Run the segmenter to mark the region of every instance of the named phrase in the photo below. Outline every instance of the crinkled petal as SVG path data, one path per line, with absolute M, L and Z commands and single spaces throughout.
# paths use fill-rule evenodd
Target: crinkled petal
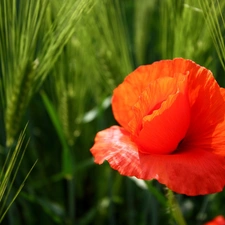
M 153 111 L 158 110 L 161 106 L 163 102 L 165 102 L 170 95 L 174 95 L 178 93 L 186 95 L 186 98 L 188 98 L 187 94 L 187 76 L 182 74 L 177 74 L 177 76 L 173 78 L 172 77 L 168 77 L 160 78 L 155 81 L 152 82 L 140 95 L 137 101 L 132 108 L 133 114 L 134 115 L 128 125 L 128 131 L 133 135 L 138 135 L 139 132 L 142 127 L 143 119 L 144 117 L 153 113 Z
M 154 113 L 148 116 L 144 117 L 144 122 L 143 127 L 140 132 L 137 138 L 137 142 L 142 148 L 139 150 L 143 153 L 150 154 L 150 153 L 159 154 L 168 154 L 173 152 L 177 149 L 178 145 L 185 135 L 189 126 L 190 120 L 190 108 L 188 99 L 187 95 L 181 93 L 177 93 L 177 94 L 169 96 L 167 100 L 164 102 L 159 110 L 154 111 Z
M 148 180 L 153 178 L 157 180 L 161 183 L 165 185 L 172 190 L 178 193 L 192 196 L 209 194 L 222 191 L 225 184 L 225 161 L 224 157 L 219 156 L 211 152 L 199 149 L 185 149 L 187 150 L 179 151 L 178 153 L 166 155 L 149 155 L 140 153 L 140 160 L 142 172 L 142 179 Z
M 136 144 L 131 141 L 129 134 L 126 130 L 118 126 L 113 126 L 97 133 L 94 146 L 90 150 L 94 157 L 95 163 L 102 164 L 106 159 L 112 168 L 119 171 L 121 175 L 141 177 L 140 164 L 138 150 Z
M 177 58 L 173 60 L 164 60 L 156 62 L 150 65 L 146 65 L 138 67 L 138 68 L 127 76 L 122 84 L 119 85 L 114 91 L 112 99 L 112 107 L 114 116 L 118 123 L 126 129 L 129 129 L 128 124 L 134 116 L 132 108 L 137 101 L 142 92 L 147 88 L 149 84 L 159 78 L 164 77 L 174 77 L 175 74 L 185 74 L 194 67 L 198 64 L 196 64 L 190 60 L 186 60 L 181 58 Z

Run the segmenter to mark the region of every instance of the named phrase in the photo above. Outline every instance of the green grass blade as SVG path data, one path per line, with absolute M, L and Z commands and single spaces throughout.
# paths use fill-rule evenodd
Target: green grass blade
M 73 173 L 72 159 L 71 156 L 70 151 L 71 151 L 68 145 L 64 134 L 63 133 L 63 129 L 61 124 L 57 113 L 56 110 L 51 102 L 47 96 L 43 91 L 41 94 L 41 95 L 47 111 L 49 115 L 57 133 L 59 138 L 62 145 L 63 150 L 62 159 L 62 171 L 63 175 L 69 179 L 70 179 Z
M 0 178 L 0 200 L 1 204 L 0 211 L 0 222 L 1 222 L 9 209 L 22 189 L 26 180 L 34 167 L 36 163 L 36 161 L 33 165 L 30 170 L 27 174 L 22 183 L 16 192 L 11 200 L 9 202 L 9 196 L 11 192 L 12 188 L 21 165 L 22 160 L 23 160 L 26 148 L 28 143 L 24 147 L 23 145 L 25 134 L 24 135 L 25 129 L 21 134 L 19 138 L 16 146 L 15 149 L 8 153 L 6 160 L 1 171 Z
M 205 1 L 203 0 L 199 0 L 203 13 L 204 16 L 210 32 L 211 34 L 212 39 L 220 61 L 223 68 L 225 71 L 225 48 L 224 39 L 223 35 L 225 27 L 224 18 L 222 11 L 224 11 L 225 2 L 219 2 L 218 0 L 214 1 L 210 0 Z

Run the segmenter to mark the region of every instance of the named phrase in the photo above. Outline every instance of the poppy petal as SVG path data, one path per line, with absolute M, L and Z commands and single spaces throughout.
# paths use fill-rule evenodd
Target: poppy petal
M 225 93 L 224 89 L 220 88 L 210 71 L 204 68 L 197 65 L 190 72 L 188 84 L 189 88 L 189 95 L 191 111 L 191 118 L 190 125 L 185 138 L 184 141 L 187 145 L 194 147 L 198 147 L 212 151 L 216 152 L 225 156 L 225 97 Z
M 138 144 L 142 147 L 140 151 L 144 153 L 163 154 L 167 154 L 172 152 L 176 150 L 179 143 L 184 137 L 187 131 L 190 121 L 190 111 L 189 102 L 187 96 L 181 93 L 177 93 L 179 94 L 169 96 L 167 100 L 163 102 L 161 108 L 157 110 L 151 115 L 144 117 L 144 122 L 143 127 L 138 136 L 137 139 Z
M 169 77 L 160 78 L 153 82 L 142 92 L 137 101 L 132 108 L 132 109 L 134 116 L 128 125 L 129 129 L 128 130 L 131 134 L 136 135 L 138 134 L 142 126 L 143 118 L 147 115 L 148 115 L 152 114 L 154 110 L 158 110 L 161 106 L 162 103 L 167 100 L 168 97 L 173 94 L 187 92 L 187 76 L 186 76 L 182 74 L 178 74 L 175 78 Z
M 199 195 L 203 195 L 217 192 L 222 191 L 225 184 L 225 160 L 224 158 L 210 152 L 199 149 L 190 149 L 178 153 L 166 155 L 149 155 L 140 153 L 140 160 L 142 172 L 142 179 L 146 180 L 153 179 L 157 179 L 160 183 L 164 184 L 169 188 L 177 193 L 184 194 L 192 196 Z
M 216 217 L 211 221 L 204 224 L 205 225 L 225 225 L 225 219 L 222 215 L 220 215 Z
M 136 144 L 131 141 L 129 134 L 126 130 L 118 126 L 113 126 L 97 133 L 94 146 L 90 150 L 93 155 L 95 159 L 95 163 L 102 164 L 106 159 L 112 168 L 119 171 L 123 175 L 140 177 L 141 175 L 139 158 L 138 151 Z
M 114 116 L 118 123 L 123 127 L 128 130 L 128 124 L 134 116 L 133 113 L 132 108 L 137 101 L 142 92 L 147 88 L 149 84 L 159 78 L 164 77 L 174 77 L 175 74 L 185 74 L 194 67 L 198 64 L 196 64 L 190 60 L 186 60 L 181 58 L 177 58 L 173 60 L 162 60 L 149 65 L 140 66 L 126 77 L 123 82 L 114 90 L 112 100 L 112 108 Z

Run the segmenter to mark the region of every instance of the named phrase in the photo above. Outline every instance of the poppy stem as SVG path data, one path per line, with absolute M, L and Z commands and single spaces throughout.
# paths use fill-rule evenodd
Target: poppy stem
M 173 192 L 169 189 L 167 189 L 167 195 L 169 210 L 171 215 L 177 224 L 178 225 L 187 225 L 182 213 L 182 212 L 178 203 Z

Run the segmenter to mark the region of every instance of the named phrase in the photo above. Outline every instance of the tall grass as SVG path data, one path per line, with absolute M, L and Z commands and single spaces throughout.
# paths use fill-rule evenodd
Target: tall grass
M 96 132 L 116 123 L 111 112 L 110 99 L 113 90 L 124 78 L 127 74 L 140 65 L 167 58 L 181 57 L 191 59 L 211 69 L 220 83 L 224 86 L 224 20 L 223 16 L 225 1 L 199 0 L 132 1 L 106 0 L 68 0 L 64 1 L 56 0 L 0 0 L 0 153 L 1 159 L 5 159 L 10 148 L 11 152 L 7 162 L 11 162 L 16 153 L 18 136 L 29 120 L 25 135 L 30 138 L 23 160 L 19 154 L 18 159 L 23 161 L 14 178 L 12 187 L 6 197 L 9 197 L 6 205 L 10 207 L 3 220 L 2 224 L 76 224 L 80 225 L 91 224 L 114 224 L 145 225 L 168 224 L 169 216 L 164 204 L 164 187 L 155 181 L 151 182 L 148 188 L 140 186 L 138 181 L 121 176 L 110 168 L 107 163 L 100 166 L 95 166 L 89 150 L 92 145 Z M 200 224 L 217 214 L 225 214 L 223 203 L 225 196 L 223 192 L 216 195 L 190 198 L 183 196 L 177 196 L 183 212 L 189 224 Z M 20 186 L 36 159 L 39 159 L 22 190 Z M 3 178 L 7 171 L 4 160 L 0 160 L 0 169 Z M 11 206 L 11 200 L 18 195 L 16 201 Z M 0 193 L 6 190 L 0 186 Z

